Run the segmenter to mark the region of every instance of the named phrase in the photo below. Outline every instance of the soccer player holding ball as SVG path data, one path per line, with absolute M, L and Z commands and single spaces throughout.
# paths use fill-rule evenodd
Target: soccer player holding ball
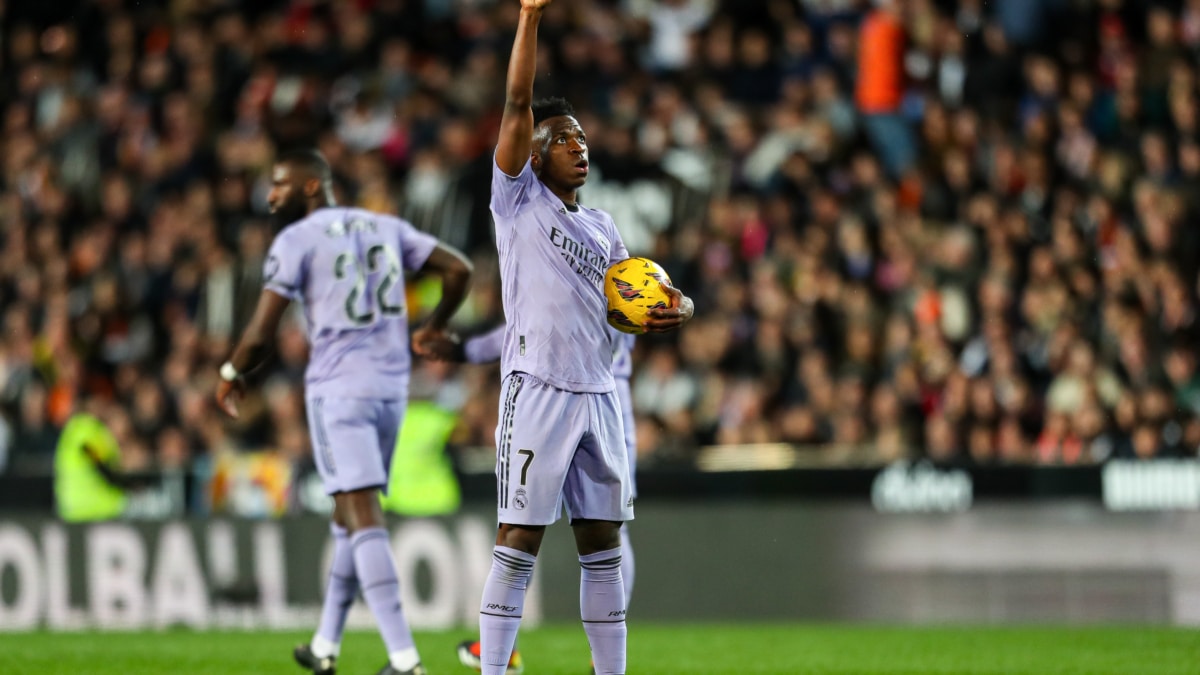
M 635 339 L 632 334 L 614 335 L 612 364 L 616 390 L 621 407 L 625 446 L 634 498 L 636 498 L 636 465 L 637 457 L 636 430 L 631 388 L 632 355 Z M 448 340 L 436 346 L 439 358 L 459 363 L 490 364 L 500 360 L 505 328 L 503 324 L 495 329 L 460 342 Z M 620 530 L 621 565 L 620 569 L 626 606 L 630 604 L 635 572 L 633 551 L 629 533 L 629 527 L 626 523 Z M 469 640 L 457 645 L 457 656 L 462 664 L 477 671 L 481 669 L 481 643 L 477 640 Z M 519 675 L 524 672 L 522 660 L 515 647 L 507 667 L 506 675 Z
M 609 214 L 579 205 L 576 195 L 589 175 L 587 139 L 569 105 L 560 99 L 533 104 L 538 22 L 550 0 L 521 0 L 521 12 L 508 68 L 506 99 L 495 156 L 490 207 L 495 221 L 506 326 L 502 347 L 500 417 L 497 433 L 498 530 L 491 569 L 484 587 L 480 613 L 482 674 L 504 675 L 518 633 L 526 593 L 546 527 L 556 521 L 564 506 L 574 533 L 581 569 L 581 614 L 597 674 L 624 675 L 626 666 L 625 598 L 622 590 L 620 532 L 622 523 L 633 518 L 632 485 L 612 368 L 613 336 L 608 327 L 604 277 L 610 264 L 630 257 Z M 670 305 L 650 311 L 644 328 L 658 332 L 676 329 L 691 319 L 694 304 L 680 292 L 669 287 Z

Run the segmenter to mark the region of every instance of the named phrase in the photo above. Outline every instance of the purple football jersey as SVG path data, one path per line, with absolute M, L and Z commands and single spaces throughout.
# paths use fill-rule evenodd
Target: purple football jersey
M 465 362 L 473 364 L 486 364 L 500 360 L 506 325 L 501 325 L 489 331 L 468 339 L 464 343 Z M 619 380 L 629 380 L 632 375 L 632 350 L 636 339 L 634 335 L 611 330 L 613 354 L 612 359 L 613 377 Z
M 411 224 L 398 218 L 355 208 L 331 207 L 315 211 L 285 228 L 275 238 L 264 266 L 265 288 L 303 305 L 311 351 L 305 377 L 307 394 L 356 398 L 405 398 L 411 363 L 405 301 L 405 271 L 421 268 L 438 243 L 436 239 L 415 229 Z
M 556 388 L 577 393 L 600 393 L 614 391 L 611 336 L 606 317 L 607 303 L 603 289 L 605 272 L 610 263 L 629 257 L 611 215 L 585 206 L 572 211 L 536 177 L 528 160 L 518 176 L 508 177 L 493 161 L 491 208 L 496 225 L 506 327 L 501 356 L 502 377 L 514 372 L 526 372 Z

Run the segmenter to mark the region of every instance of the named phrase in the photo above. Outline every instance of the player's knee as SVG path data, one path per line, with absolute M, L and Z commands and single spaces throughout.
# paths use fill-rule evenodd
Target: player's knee
M 339 504 L 335 498 L 335 506 L 331 516 L 331 520 L 334 526 L 344 531 L 348 530 L 348 520 L 340 504 Z
M 546 528 L 540 526 L 532 527 L 501 524 L 498 531 L 497 544 L 536 556 L 540 549 L 540 545 Z
M 620 547 L 620 533 L 621 523 L 606 521 L 578 519 L 572 522 L 572 526 L 575 536 L 578 553 L 583 556 Z
M 338 517 L 343 521 L 338 523 L 352 533 L 364 529 L 375 527 L 383 527 L 385 524 L 376 487 L 335 494 L 335 523 Z

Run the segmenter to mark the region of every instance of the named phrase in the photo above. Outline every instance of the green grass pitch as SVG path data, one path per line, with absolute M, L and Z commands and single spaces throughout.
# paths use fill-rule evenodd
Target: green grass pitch
M 633 675 L 769 674 L 776 675 L 913 675 L 931 673 L 950 675 L 990 674 L 1001 675 L 1155 675 L 1200 673 L 1200 631 L 1151 627 L 995 627 L 925 628 L 795 624 L 665 625 L 632 623 L 630 635 L 628 672 Z M 175 673 L 188 675 L 301 674 L 290 659 L 290 647 L 309 636 L 303 633 L 235 633 L 170 631 L 138 633 L 0 634 L 0 669 L 5 675 L 80 674 L 98 675 Z M 537 628 L 521 635 L 527 675 L 588 675 L 587 643 L 578 624 Z M 372 633 L 358 632 L 347 635 L 338 669 L 342 675 L 373 675 L 384 662 L 382 642 Z M 453 647 L 471 633 L 463 631 L 417 634 L 418 646 L 432 675 L 470 674 L 454 658 Z

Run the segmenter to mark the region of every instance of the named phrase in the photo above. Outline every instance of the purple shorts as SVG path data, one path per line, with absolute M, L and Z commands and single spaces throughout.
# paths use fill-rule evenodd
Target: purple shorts
M 623 522 L 633 520 L 633 492 L 620 404 L 616 392 L 598 394 L 569 392 L 555 388 L 526 373 L 515 372 L 504 378 L 501 390 L 499 424 L 497 430 L 497 469 L 498 522 L 517 525 L 548 525 L 554 523 L 565 507 L 568 519 L 591 519 Z
M 316 464 L 327 494 L 332 494 L 379 486 L 386 494 L 392 457 L 403 418 L 406 402 L 400 399 L 346 398 L 342 397 L 312 396 L 306 398 L 308 420 Z

